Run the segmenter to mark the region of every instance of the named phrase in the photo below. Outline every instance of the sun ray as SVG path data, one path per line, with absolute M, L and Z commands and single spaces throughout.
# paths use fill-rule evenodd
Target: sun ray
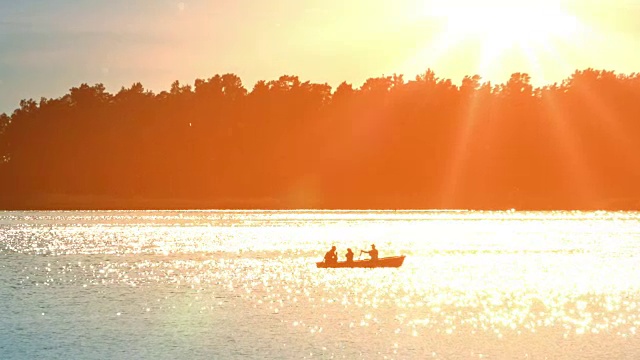
M 502 72 L 502 76 L 508 76 L 507 72 L 520 61 L 535 78 L 546 83 L 548 70 L 566 64 L 558 53 L 557 46 L 563 49 L 568 47 L 584 48 L 589 30 L 578 18 L 562 9 L 554 2 L 546 1 L 528 2 L 520 0 L 505 1 L 491 0 L 481 3 L 462 0 L 454 0 L 445 5 L 429 9 L 429 15 L 443 20 L 444 25 L 439 37 L 415 57 L 422 59 L 429 57 L 433 60 L 444 58 L 455 48 L 476 44 L 479 49 L 476 73 L 495 78 L 495 73 Z M 451 160 L 442 193 L 442 202 L 455 201 L 455 195 L 464 165 L 468 160 L 470 146 L 474 131 L 477 127 L 477 98 L 472 98 L 468 104 L 456 134 L 452 149 Z M 555 127 L 552 131 L 566 156 L 562 161 L 570 173 L 585 179 L 591 179 L 593 174 L 580 150 L 579 139 L 570 133 L 569 125 L 552 99 L 547 99 L 546 107 L 550 115 L 550 126 Z M 595 188 L 591 180 L 585 181 L 582 187 L 575 189 L 581 197 L 598 196 L 590 192 Z M 572 71 L 567 65 L 563 68 Z
M 451 159 L 447 172 L 443 177 L 443 188 L 440 202 L 446 205 L 451 204 L 455 204 L 457 191 L 462 174 L 463 165 L 467 163 L 470 154 L 469 147 L 470 142 L 477 124 L 477 108 L 479 104 L 479 96 L 475 89 L 473 94 L 472 94 L 467 108 L 461 120 L 461 125 L 454 138 Z
M 604 129 L 606 137 L 607 136 L 614 139 L 626 147 L 634 147 L 636 146 L 632 139 L 627 136 L 626 132 L 618 122 L 616 114 L 613 110 L 608 108 L 602 98 L 593 93 L 591 89 L 580 86 L 574 89 L 578 91 L 580 96 L 584 98 L 584 102 L 590 111 L 594 112 L 597 116 L 605 125 Z M 556 64 L 565 68 L 569 69 L 570 65 L 548 44 L 544 44 L 544 49 L 548 55 L 551 55 Z M 615 74 L 611 72 L 610 76 L 615 76 Z M 584 42 L 582 46 L 587 46 Z
M 429 68 L 437 68 L 439 63 L 456 47 L 465 40 L 464 35 L 448 29 L 444 29 L 432 41 L 425 41 L 424 45 L 418 48 L 418 51 L 411 56 L 408 57 L 399 67 L 405 69 L 411 69 L 417 74 L 425 70 L 425 64 L 429 64 Z
M 541 126 L 551 127 L 550 135 L 555 139 L 554 144 L 560 148 L 562 167 L 571 186 L 567 186 L 567 191 L 573 191 L 580 199 L 586 203 L 590 203 L 600 196 L 594 191 L 598 188 L 594 182 L 595 174 L 588 164 L 581 148 L 579 140 L 571 128 L 568 120 L 562 114 L 562 112 L 555 98 L 555 94 L 548 90 L 543 99 L 543 105 L 549 120 L 544 122 Z M 533 70 L 532 75 L 541 78 L 545 84 L 544 72 L 535 50 L 528 46 L 522 46 L 530 65 Z M 542 42 L 541 46 L 547 54 L 553 55 L 556 63 L 560 64 L 564 63 L 563 59 L 557 56 L 556 52 L 550 44 Z
M 591 167 L 586 154 L 586 150 L 581 143 L 576 126 L 571 123 L 570 119 L 565 117 L 556 100 L 554 92 L 546 92 L 543 99 L 549 126 L 553 128 L 550 133 L 555 139 L 556 146 L 560 146 L 561 152 L 564 156 L 561 160 L 564 171 L 571 184 L 567 191 L 572 191 L 586 203 L 591 203 L 603 195 L 595 190 L 602 187 L 598 182 L 597 170 Z M 595 113 L 600 120 L 598 125 L 602 126 L 606 137 L 613 139 L 625 148 L 633 148 L 635 145 L 618 123 L 614 112 L 608 108 L 601 98 L 593 93 L 587 88 L 575 86 L 571 90 L 577 91 L 579 96 L 583 98 L 583 102 L 590 112 Z M 544 73 L 541 65 L 535 61 L 537 58 L 536 54 L 542 54 L 550 58 L 553 62 L 553 66 L 570 69 L 570 66 L 551 43 L 541 43 L 534 53 L 530 48 L 526 58 L 531 60 L 531 67 L 542 75 Z M 570 45 L 581 49 L 587 45 L 583 36 L 577 36 L 570 42 L 565 38 L 557 39 L 565 45 Z M 581 26 L 580 33 L 585 34 L 591 32 L 587 27 Z M 630 158 L 628 162 L 634 162 Z
M 595 189 L 600 188 L 594 183 L 595 173 L 590 167 L 581 148 L 580 142 L 576 134 L 575 129 L 572 129 L 570 123 L 567 118 L 563 116 L 561 111 L 553 94 L 549 93 L 544 98 L 543 105 L 546 111 L 548 118 L 547 125 L 553 129 L 550 132 L 554 139 L 554 144 L 561 148 L 560 153 L 564 156 L 560 159 L 566 177 L 567 183 L 566 189 L 573 192 L 586 203 L 590 203 L 599 197 Z
M 552 92 L 547 92 L 542 104 L 546 112 L 547 120 L 541 119 L 540 126 L 545 128 L 545 133 L 547 128 L 553 128 L 548 132 L 554 139 L 554 144 L 561 149 L 560 154 L 564 156 L 560 160 L 562 163 L 562 168 L 566 174 L 564 180 L 568 180 L 572 185 L 567 187 L 568 191 L 573 191 L 583 201 L 590 202 L 599 196 L 593 192 L 597 188 L 593 182 L 594 176 L 593 170 L 589 168 L 584 155 L 580 148 L 579 140 L 571 129 L 567 120 L 562 114 L 562 112 L 557 103 Z M 529 44 L 521 44 L 520 47 L 524 54 L 527 61 L 533 77 L 541 79 L 545 84 L 544 71 L 535 48 Z M 541 43 L 540 45 L 550 53 L 555 54 L 552 47 L 547 43 Z M 561 63 L 563 59 L 557 58 L 556 62 Z

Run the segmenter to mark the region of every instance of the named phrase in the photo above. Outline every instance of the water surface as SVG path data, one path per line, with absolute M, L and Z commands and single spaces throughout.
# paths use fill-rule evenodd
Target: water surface
M 59 358 L 105 359 L 110 358 L 168 359 L 225 358 L 308 358 L 577 359 L 635 359 L 640 357 L 640 342 L 637 334 L 640 323 L 640 213 L 630 212 L 477 212 L 453 211 L 109 211 L 101 212 L 0 212 L 0 303 L 5 304 L 0 316 L 0 355 L 8 359 Z M 382 256 L 408 255 L 400 269 L 317 269 L 314 264 L 334 244 L 342 258 L 348 246 L 357 254 L 375 242 Z

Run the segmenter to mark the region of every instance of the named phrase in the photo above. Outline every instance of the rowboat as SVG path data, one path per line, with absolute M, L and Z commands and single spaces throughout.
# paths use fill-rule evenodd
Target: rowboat
M 345 262 L 327 263 L 323 261 L 321 262 L 316 262 L 317 268 L 395 268 L 400 267 L 403 263 L 405 256 L 404 255 L 400 256 L 388 257 L 380 258 L 377 260 L 356 260 L 352 262 Z

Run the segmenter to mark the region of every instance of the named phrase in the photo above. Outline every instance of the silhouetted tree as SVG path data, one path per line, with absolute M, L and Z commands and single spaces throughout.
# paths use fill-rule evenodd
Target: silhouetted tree
M 333 92 L 328 84 L 311 83 L 290 75 L 256 83 L 249 92 L 236 74 L 218 75 L 189 84 L 171 83 L 169 90 L 154 94 L 138 82 L 111 95 L 102 84 L 81 84 L 59 98 L 21 101 L 15 112 L 0 115 L 0 186 L 4 189 L 0 204 L 4 208 L 105 208 L 231 207 L 412 208 L 477 208 L 481 209 L 520 208 L 640 208 L 640 167 L 636 166 L 640 150 L 640 75 L 590 69 L 577 71 L 560 83 L 535 88 L 528 73 L 514 73 L 505 84 L 484 83 L 479 75 L 465 76 L 458 86 L 428 70 L 409 81 L 397 74 L 367 79 L 359 89 L 343 81 Z

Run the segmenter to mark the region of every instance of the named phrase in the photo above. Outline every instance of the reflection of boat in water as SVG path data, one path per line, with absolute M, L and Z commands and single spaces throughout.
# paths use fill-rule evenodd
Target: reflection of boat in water
M 357 260 L 349 263 L 345 262 L 330 263 L 322 262 L 317 262 L 316 264 L 318 268 L 376 268 L 391 267 L 395 268 L 400 267 L 403 263 L 405 256 L 399 256 L 380 258 L 377 260 Z

